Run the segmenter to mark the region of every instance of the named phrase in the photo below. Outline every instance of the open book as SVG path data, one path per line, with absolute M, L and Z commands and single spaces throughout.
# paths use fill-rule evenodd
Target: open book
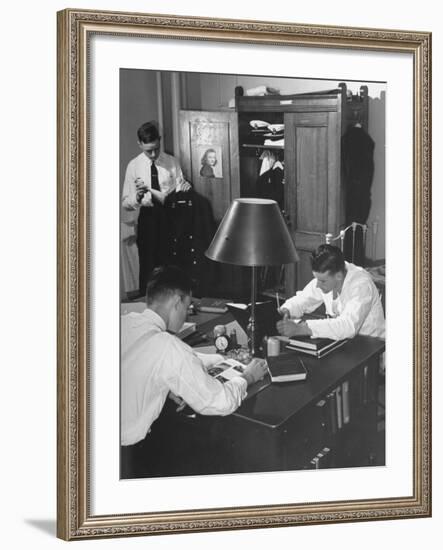
M 225 358 L 223 361 L 207 369 L 208 374 L 209 374 L 221 382 L 224 383 L 242 374 L 246 367 L 245 365 L 233 358 Z M 248 387 L 246 399 L 247 399 L 255 395 L 270 384 L 270 379 L 266 376 L 263 380 L 259 381 Z

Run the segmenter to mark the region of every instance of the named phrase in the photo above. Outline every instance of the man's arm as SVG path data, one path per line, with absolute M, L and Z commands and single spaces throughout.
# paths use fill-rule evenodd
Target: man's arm
M 140 177 L 137 186 L 137 181 L 134 165 L 132 161 L 128 165 L 126 171 L 122 194 L 122 206 L 127 210 L 137 210 L 140 206 L 141 196 L 139 200 L 138 192 L 139 194 L 141 189 L 140 181 Z
M 165 204 L 169 195 L 175 192 L 183 190 L 188 190 L 180 187 L 180 182 L 184 180 L 180 166 L 176 158 L 171 156 L 166 156 L 163 160 L 161 166 L 161 170 L 166 170 L 168 174 L 168 178 L 162 182 L 160 182 L 160 190 L 150 189 L 151 194 L 154 201 L 163 205 Z
M 168 342 L 172 346 L 168 351 L 168 363 L 172 366 L 165 380 L 169 388 L 176 396 L 180 396 L 193 410 L 204 415 L 228 415 L 237 409 L 246 395 L 247 386 L 265 375 L 266 369 L 263 362 L 246 368 L 246 376 L 235 377 L 224 384 L 207 374 L 201 361 L 191 348 L 173 336 Z
M 175 174 L 174 174 L 176 186 L 175 184 L 175 192 L 179 192 L 181 191 L 185 192 L 191 189 L 193 187 L 192 186 L 189 182 L 185 180 L 179 161 L 174 157 L 175 166 L 174 167 Z
M 321 291 L 316 287 L 316 279 L 313 279 L 305 286 L 303 290 L 297 292 L 296 295 L 290 298 L 283 303 L 280 309 L 288 311 L 290 316 L 296 318 L 301 318 L 305 313 L 309 313 L 313 311 L 323 303 L 323 299 Z
M 352 292 L 347 299 L 341 314 L 335 318 L 318 320 L 309 320 L 305 322 L 310 329 L 314 337 L 327 338 L 338 340 L 353 338 L 360 330 L 371 309 L 372 299 L 372 289 L 369 283 L 363 283 L 354 288 Z

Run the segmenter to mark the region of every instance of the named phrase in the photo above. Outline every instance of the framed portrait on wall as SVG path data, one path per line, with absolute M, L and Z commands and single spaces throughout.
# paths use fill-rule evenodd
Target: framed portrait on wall
M 65 539 L 211 530 L 430 516 L 430 75 L 430 33 L 306 26 L 293 24 L 74 10 L 58 13 L 58 435 L 58 535 Z M 249 268 L 212 262 L 205 254 L 235 200 L 275 204 L 297 253 L 297 263 L 257 266 L 258 315 L 271 319 L 267 304 L 274 310 L 312 280 L 311 254 L 324 244 L 340 247 L 350 265 L 369 273 L 386 320 L 386 333 L 351 337 L 342 347 L 320 358 L 300 350 L 308 374 L 304 381 L 273 383 L 267 374 L 258 391 L 243 396 L 233 411 L 199 409 L 175 393 L 136 385 L 159 410 L 141 428 L 142 436 L 127 439 L 121 412 L 140 399 L 123 392 L 127 319 L 140 326 L 146 315 L 146 282 L 153 267 L 175 264 L 196 284 L 177 354 L 223 352 L 228 367 L 241 372 L 256 350 L 247 355 L 247 327 L 230 303 L 248 302 L 251 290 Z M 127 446 L 142 448 L 146 437 L 157 435 L 156 461 L 122 469 Z M 213 347 L 219 326 L 225 326 L 228 350 Z

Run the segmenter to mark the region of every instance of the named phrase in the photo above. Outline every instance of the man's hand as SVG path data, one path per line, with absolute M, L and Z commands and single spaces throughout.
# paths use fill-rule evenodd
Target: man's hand
M 284 307 L 280 307 L 278 310 L 278 313 L 282 316 L 283 320 L 290 319 L 290 313 L 288 309 Z
M 264 359 L 255 358 L 244 368 L 243 376 L 246 380 L 248 385 L 249 386 L 258 381 L 263 379 L 267 371 L 267 365 Z
M 294 322 L 294 320 L 284 319 L 276 323 L 277 329 L 279 333 L 283 336 L 290 338 L 294 336 L 308 336 L 312 335 L 312 331 L 305 322 Z
M 187 181 L 185 180 L 183 176 L 179 176 L 176 180 L 175 184 L 174 189 L 177 192 L 184 191 L 184 192 L 188 191 L 192 188 L 191 184 Z
M 150 194 L 151 192 L 152 196 L 158 203 L 163 204 L 165 202 L 167 194 L 166 194 L 161 191 L 153 189 L 150 189 Z
M 137 177 L 135 181 L 136 191 L 136 199 L 138 203 L 140 203 L 143 197 L 148 190 L 148 188 L 140 177 Z

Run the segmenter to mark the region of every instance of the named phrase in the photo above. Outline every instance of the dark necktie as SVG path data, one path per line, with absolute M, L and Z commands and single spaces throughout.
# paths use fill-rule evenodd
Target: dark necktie
M 151 189 L 157 190 L 159 191 L 160 190 L 158 178 L 158 171 L 156 166 L 154 162 L 152 162 L 151 165 Z

